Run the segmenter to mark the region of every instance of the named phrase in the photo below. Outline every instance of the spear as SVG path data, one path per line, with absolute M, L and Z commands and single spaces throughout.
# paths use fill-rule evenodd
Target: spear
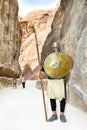
M 42 76 L 41 70 L 39 76 L 40 78 L 41 84 L 42 94 L 44 107 L 45 116 L 46 122 L 47 120 L 47 116 L 46 105 L 44 91 L 44 86 Z M 39 51 L 37 39 L 36 31 L 34 25 L 33 26 L 33 30 L 35 34 L 36 47 L 37 51 L 38 64 L 40 65 L 41 62 L 40 61 Z

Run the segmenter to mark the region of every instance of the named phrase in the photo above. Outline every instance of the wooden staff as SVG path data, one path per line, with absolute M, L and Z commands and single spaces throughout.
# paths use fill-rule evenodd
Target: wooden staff
M 40 76 L 41 84 L 42 94 L 44 107 L 45 117 L 45 118 L 47 122 L 47 118 L 46 105 L 44 91 L 44 86 L 42 78 L 42 74 L 40 70 L 39 78 Z M 34 26 L 33 25 L 33 30 L 35 34 L 36 47 L 37 51 L 37 55 L 39 66 L 41 62 L 40 63 L 39 51 L 37 39 L 36 31 Z

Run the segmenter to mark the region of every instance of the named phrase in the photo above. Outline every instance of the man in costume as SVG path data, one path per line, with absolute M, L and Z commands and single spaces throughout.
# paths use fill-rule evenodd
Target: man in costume
M 64 114 L 66 103 L 66 84 L 65 77 L 59 78 L 53 78 L 49 76 L 48 75 L 48 80 L 47 91 L 47 95 L 50 99 L 50 103 L 52 112 L 52 116 L 48 119 L 48 122 L 51 122 L 57 120 L 58 118 L 56 110 L 57 105 L 56 104 L 56 100 L 59 100 L 60 104 L 60 121 L 62 122 L 66 122 L 67 121 L 65 115 Z M 57 45 L 58 44 L 54 42 L 53 45 L 53 50 L 54 52 L 58 52 L 60 50 Z M 40 69 L 40 70 L 45 72 L 45 70 L 44 66 L 42 67 L 41 65 L 39 69 Z

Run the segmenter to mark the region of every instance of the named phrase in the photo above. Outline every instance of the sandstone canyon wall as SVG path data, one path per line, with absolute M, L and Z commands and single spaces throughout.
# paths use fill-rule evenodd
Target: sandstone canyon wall
M 22 40 L 21 53 L 20 57 L 19 62 L 22 68 L 23 69 L 26 64 L 29 64 L 32 70 L 38 65 L 37 57 L 36 46 L 35 38 L 35 34 L 32 28 L 32 26 L 34 26 L 36 31 L 38 45 L 39 49 L 39 53 L 41 54 L 42 46 L 47 35 L 50 32 L 51 28 L 52 19 L 53 13 L 52 15 L 52 10 L 39 10 L 31 12 L 30 13 L 25 16 L 25 17 L 20 20 L 20 24 L 22 28 L 23 35 L 22 36 Z
M 7 77 L 15 77 L 13 76 L 19 77 L 21 73 L 21 71 L 18 61 L 20 53 L 21 39 L 21 29 L 19 25 L 18 18 L 18 4 L 17 0 L 0 0 L 0 76 Z
M 28 79 L 34 79 L 38 76 L 38 72 L 37 67 L 38 66 L 37 53 L 36 44 L 35 33 L 32 27 L 33 26 L 34 26 L 36 33 L 36 34 L 38 45 L 40 57 L 41 57 L 41 55 L 42 47 L 47 36 L 51 30 L 51 26 L 53 18 L 55 12 L 55 8 L 54 10 L 37 10 L 29 13 L 24 17 L 19 20 L 21 28 L 22 28 L 22 44 L 21 48 L 19 61 L 22 71 L 25 71 L 26 65 L 28 68 L 26 74 Z

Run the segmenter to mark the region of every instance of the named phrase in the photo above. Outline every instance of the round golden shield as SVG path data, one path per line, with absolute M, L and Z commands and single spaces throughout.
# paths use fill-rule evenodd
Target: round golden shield
M 44 69 L 47 75 L 52 78 L 61 78 L 67 75 L 69 72 L 71 68 L 71 65 L 70 60 L 68 56 L 69 55 L 64 54 L 66 53 L 60 52 L 55 52 L 53 53 L 52 53 L 46 57 L 45 61 L 44 62 Z

